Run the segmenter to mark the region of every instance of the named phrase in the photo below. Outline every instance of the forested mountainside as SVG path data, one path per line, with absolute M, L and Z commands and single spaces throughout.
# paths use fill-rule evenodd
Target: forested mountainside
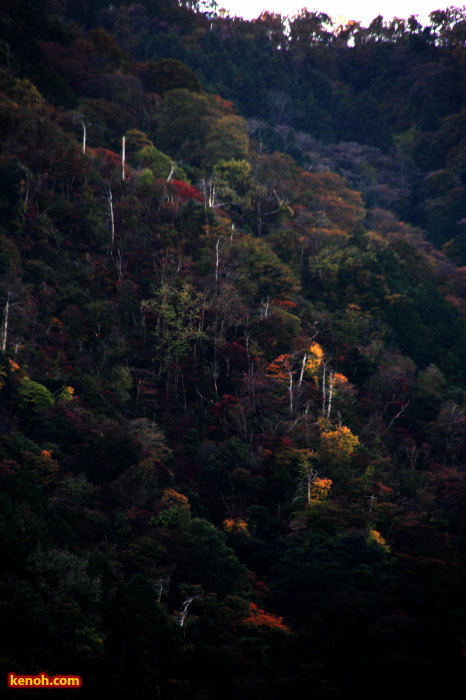
M 457 9 L 433 12 L 427 28 L 411 19 L 336 27 L 326 15 L 304 11 L 290 19 L 267 13 L 252 22 L 170 2 L 116 3 L 40 0 L 11 3 L 0 15 L 0 392 L 1 664 L 4 674 L 80 674 L 86 691 L 118 693 L 121 697 L 169 700 L 314 700 L 433 695 L 462 698 L 466 649 L 465 578 L 466 512 L 466 286 L 464 124 L 466 15 Z

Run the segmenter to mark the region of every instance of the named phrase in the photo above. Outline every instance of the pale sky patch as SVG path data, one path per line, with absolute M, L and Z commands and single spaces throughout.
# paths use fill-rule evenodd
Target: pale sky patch
M 454 3 L 431 0 L 379 0 L 375 2 L 369 2 L 365 0 L 326 0 L 322 2 L 308 3 L 307 10 L 327 13 L 334 19 L 342 18 L 348 20 L 361 21 L 364 26 L 368 25 L 370 21 L 380 14 L 386 19 L 391 19 L 392 17 L 407 18 L 411 15 L 417 15 L 420 23 L 424 25 L 428 24 L 428 14 L 434 10 L 450 7 Z M 225 3 L 219 2 L 219 8 L 224 7 L 229 10 L 232 16 L 239 16 L 249 19 L 256 18 L 264 10 L 291 16 L 304 7 L 306 7 L 305 0 L 294 0 L 286 2 L 282 0 L 225 0 Z

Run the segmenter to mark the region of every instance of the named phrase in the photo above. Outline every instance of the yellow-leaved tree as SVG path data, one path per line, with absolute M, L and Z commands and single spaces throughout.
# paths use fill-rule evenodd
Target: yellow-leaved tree
M 339 426 L 334 430 L 327 430 L 322 432 L 319 453 L 320 462 L 322 466 L 326 466 L 335 467 L 344 466 L 349 463 L 355 450 L 356 450 L 359 444 L 359 439 L 351 431 L 347 426 Z
M 324 361 L 324 352 L 321 346 L 317 343 L 313 342 L 310 346 L 306 354 L 305 369 L 306 375 L 312 377 L 316 384 L 318 384 L 318 379 L 320 370 L 322 365 Z
M 324 418 L 331 419 L 332 401 L 334 396 L 351 388 L 346 376 L 340 373 L 327 369 L 330 360 L 325 360 L 324 350 L 317 342 L 313 342 L 309 347 L 303 359 L 303 368 L 301 373 L 300 382 L 302 379 L 303 373 L 314 381 L 317 386 L 321 381 L 322 393 L 322 414 Z

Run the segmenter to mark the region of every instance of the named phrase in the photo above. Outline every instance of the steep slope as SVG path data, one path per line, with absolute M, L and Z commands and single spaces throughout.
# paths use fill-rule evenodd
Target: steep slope
M 464 670 L 464 458 L 466 450 L 464 272 L 412 227 L 384 208 L 371 206 L 354 185 L 332 170 L 305 171 L 287 154 L 262 150 L 231 102 L 204 90 L 190 68 L 174 59 L 150 62 L 131 45 L 132 29 L 120 46 L 95 18 L 90 32 L 49 16 L 27 14 L 19 3 L 2 24 L 9 59 L 1 73 L 0 284 L 2 312 L 0 481 L 2 562 L 0 597 L 5 632 L 1 646 L 4 673 L 81 674 L 86 688 L 117 690 L 126 697 L 177 699 L 321 698 L 372 697 L 375 682 L 392 695 L 403 671 L 407 692 L 434 690 L 454 698 Z M 205 29 L 206 17 L 178 10 L 185 33 Z M 117 19 L 137 22 L 142 10 L 118 4 Z M 334 147 L 325 157 L 344 160 L 345 147 Z M 163 8 L 150 17 L 169 22 Z M 31 24 L 41 27 L 37 39 L 31 37 Z

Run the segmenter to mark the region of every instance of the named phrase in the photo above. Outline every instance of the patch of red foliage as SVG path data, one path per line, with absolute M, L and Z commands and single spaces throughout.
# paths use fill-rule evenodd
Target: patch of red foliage
M 194 187 L 184 182 L 176 180 L 172 180 L 171 183 L 175 189 L 177 195 L 183 202 L 192 199 L 200 203 L 204 203 L 204 197 L 200 191 Z
M 266 627 L 270 629 L 279 629 L 288 633 L 291 632 L 290 628 L 283 624 L 283 618 L 267 612 L 253 603 L 250 603 L 250 615 L 242 621 L 245 624 L 258 627 Z

